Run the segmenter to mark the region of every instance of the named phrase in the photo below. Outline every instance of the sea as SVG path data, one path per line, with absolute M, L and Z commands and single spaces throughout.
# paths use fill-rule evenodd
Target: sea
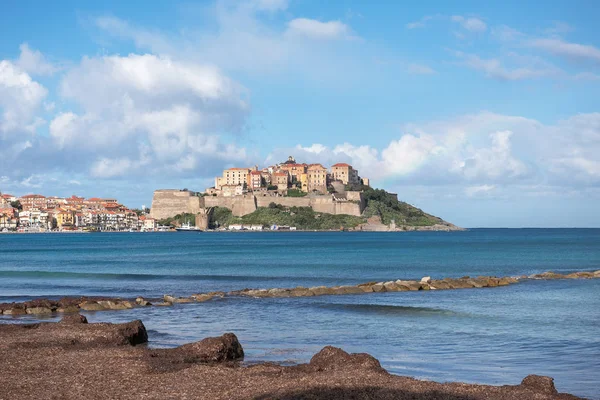
M 553 376 L 558 390 L 593 399 L 600 399 L 600 279 L 582 280 L 528 280 L 507 287 L 292 298 L 251 298 L 227 297 L 202 303 L 102 312 L 85 312 L 90 321 L 123 322 L 141 318 L 149 332 L 149 347 L 170 347 L 234 331 L 245 349 L 245 364 L 274 360 L 285 365 L 306 362 L 325 345 L 333 345 L 351 352 L 365 352 L 375 356 L 390 373 L 443 382 L 458 381 L 498 385 L 519 383 L 528 374 Z M 223 232 L 43 234 L 0 234 L 0 302 L 69 296 L 160 297 L 166 294 L 185 296 L 200 292 L 227 291 L 248 288 L 278 288 L 345 285 L 374 281 L 490 275 L 518 276 L 550 271 L 562 273 L 600 270 L 600 229 L 473 229 L 462 232 L 412 232 L 392 233 L 348 232 Z M 39 320 L 32 316 L 0 316 L 0 323 L 25 323 Z M 43 320 L 58 320 L 57 315 Z

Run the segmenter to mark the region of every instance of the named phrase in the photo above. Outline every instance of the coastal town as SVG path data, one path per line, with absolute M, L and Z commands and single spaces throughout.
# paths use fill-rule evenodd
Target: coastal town
M 69 197 L 46 196 L 41 194 L 30 194 L 19 196 L 0 192 L 0 232 L 97 231 L 148 231 L 166 230 L 171 228 L 159 225 L 160 218 L 153 217 L 145 206 L 140 209 L 130 209 L 114 198 L 86 198 L 73 195 Z M 335 197 L 345 193 L 346 188 L 358 186 L 369 186 L 369 179 L 359 177 L 358 170 L 345 163 L 335 163 L 329 170 L 321 164 L 298 163 L 291 155 L 286 161 L 260 169 L 256 166 L 247 168 L 236 167 L 223 170 L 222 175 L 215 178 L 215 185 L 200 193 L 190 192 L 194 195 L 227 198 L 243 197 L 249 194 L 278 197 Z M 240 229 L 236 224 L 231 229 Z
M 153 231 L 158 229 L 156 220 L 147 215 L 148 209 L 133 210 L 121 204 L 115 198 L 86 198 L 75 196 L 65 198 L 35 194 L 24 195 L 19 197 L 6 193 L 0 195 L 0 232 L 7 232 L 11 231 L 24 232 L 73 231 Z

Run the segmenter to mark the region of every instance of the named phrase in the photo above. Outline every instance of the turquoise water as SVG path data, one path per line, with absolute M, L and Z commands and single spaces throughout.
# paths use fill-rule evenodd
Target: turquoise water
M 273 360 L 291 363 L 306 361 L 323 346 L 330 344 L 355 352 L 367 352 L 377 357 L 390 372 L 439 381 L 462 381 L 495 384 L 515 384 L 530 373 L 554 376 L 558 390 L 600 399 L 600 280 L 560 280 L 556 281 L 529 281 L 501 288 L 282 299 L 225 298 L 205 303 L 87 314 L 91 321 L 125 321 L 140 317 L 150 331 L 151 346 L 172 346 L 229 331 L 236 332 L 246 351 L 246 362 Z M 564 272 L 600 269 L 600 229 L 477 229 L 466 232 L 378 233 L 311 232 L 217 233 L 136 233 L 0 235 L 0 302 L 46 297 L 89 295 L 133 297 L 159 297 L 166 293 L 180 295 L 216 290 L 349 284 L 376 280 L 458 277 L 466 275 L 521 275 L 547 271 Z M 31 316 L 17 319 L 3 315 L 0 322 L 32 321 Z

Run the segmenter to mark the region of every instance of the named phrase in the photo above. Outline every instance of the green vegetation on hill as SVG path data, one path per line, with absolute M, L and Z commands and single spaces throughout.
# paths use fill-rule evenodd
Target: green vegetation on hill
M 158 224 L 166 226 L 170 225 L 173 226 L 178 226 L 184 223 L 189 223 L 194 226 L 195 222 L 195 214 L 189 213 L 182 213 L 175 216 L 164 219 L 158 221 Z
M 383 224 L 390 224 L 393 219 L 397 225 L 418 226 L 429 226 L 437 224 L 447 224 L 442 219 L 428 214 L 419 209 L 404 202 L 398 201 L 395 195 L 392 195 L 381 189 L 375 189 L 368 187 L 362 187 L 363 191 L 363 195 L 366 201 L 366 207 L 362 215 L 368 218 L 374 216 L 379 216 Z
M 283 225 L 294 226 L 298 229 L 305 230 L 337 230 L 343 228 L 353 228 L 365 222 L 365 218 L 347 215 L 335 215 L 315 212 L 309 207 L 286 207 L 272 203 L 267 207 L 260 207 L 252 213 L 241 217 L 234 217 L 228 209 L 220 207 L 216 207 L 213 212 L 212 220 L 215 225 L 226 226 L 231 224 L 260 225 L 267 227 L 274 225 L 282 226 Z

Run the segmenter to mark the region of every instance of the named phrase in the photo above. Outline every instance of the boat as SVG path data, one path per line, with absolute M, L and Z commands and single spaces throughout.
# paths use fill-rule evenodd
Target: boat
M 185 232 L 200 232 L 203 230 L 195 226 L 192 226 L 189 222 L 183 224 L 179 227 L 176 228 L 176 231 Z

